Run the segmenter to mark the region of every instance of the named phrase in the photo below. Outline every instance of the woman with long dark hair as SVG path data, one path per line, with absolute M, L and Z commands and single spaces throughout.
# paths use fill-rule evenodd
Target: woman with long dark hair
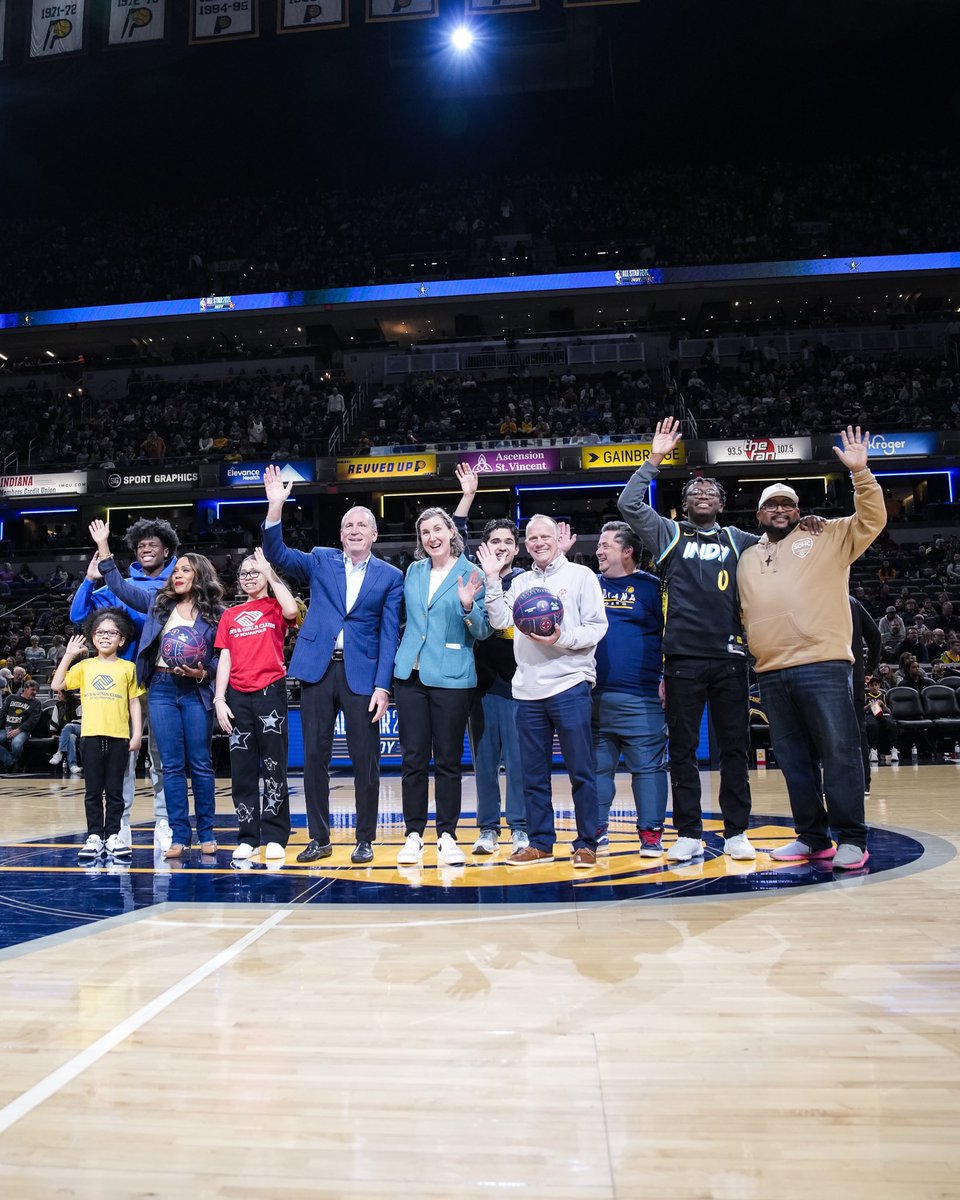
M 205 556 L 192 553 L 181 554 L 171 575 L 159 590 L 150 594 L 124 578 L 114 562 L 109 546 L 109 527 L 98 519 L 88 527 L 98 550 L 98 566 L 107 585 L 125 604 L 148 615 L 139 642 L 136 662 L 138 683 L 147 688 L 150 723 L 163 769 L 168 813 L 174 840 L 164 857 L 174 859 L 187 855 L 192 841 L 186 778 L 190 774 L 198 838 L 202 854 L 214 854 L 215 781 L 211 753 L 213 709 L 213 678 L 216 672 L 214 641 L 222 610 L 223 589 L 212 564 Z M 196 661 L 183 666 L 174 655 L 164 657 L 178 640 L 197 646 Z

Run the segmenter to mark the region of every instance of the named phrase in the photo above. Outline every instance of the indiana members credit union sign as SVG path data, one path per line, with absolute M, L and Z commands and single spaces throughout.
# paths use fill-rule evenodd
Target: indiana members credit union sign
M 86 471 L 53 474 L 29 474 L 0 476 L 0 497 L 35 497 L 65 495 L 84 495 L 88 489 L 88 477 Z
M 757 437 L 735 440 L 711 441 L 707 443 L 708 464 L 735 463 L 769 463 L 793 461 L 808 461 L 812 459 L 812 440 L 808 437 L 791 438 L 787 437 Z

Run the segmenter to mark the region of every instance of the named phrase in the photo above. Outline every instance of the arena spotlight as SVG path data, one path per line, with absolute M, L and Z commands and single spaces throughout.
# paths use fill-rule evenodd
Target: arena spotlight
M 464 25 L 460 25 L 455 28 L 450 36 L 450 41 L 454 49 L 460 53 L 464 53 L 470 49 L 474 42 L 474 36 L 470 28 Z

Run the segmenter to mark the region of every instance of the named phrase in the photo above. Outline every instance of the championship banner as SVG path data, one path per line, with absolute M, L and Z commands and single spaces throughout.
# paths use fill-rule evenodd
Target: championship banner
M 735 463 L 770 463 L 790 461 L 812 461 L 812 441 L 810 437 L 788 438 L 757 437 L 737 440 L 711 441 L 707 443 L 708 464 Z
M 435 475 L 437 471 L 437 454 L 422 454 L 416 455 L 337 458 L 337 481 L 407 478 L 426 475 Z
M 540 7 L 539 0 L 466 0 L 466 13 L 492 13 L 526 11 L 538 11 Z
M 0 0 L 0 65 L 4 60 L 5 37 L 6 21 L 6 0 Z
M 563 8 L 571 8 L 597 6 L 609 4 L 622 4 L 639 3 L 643 0 L 563 0 Z
M 551 472 L 560 470 L 562 457 L 564 452 L 562 448 L 525 448 L 515 449 L 505 448 L 459 454 L 458 461 L 467 465 L 477 474 L 488 474 L 510 472 Z
M 366 22 L 389 21 L 399 21 L 438 17 L 438 0 L 366 0 Z
M 52 474 L 28 474 L 0 476 L 0 497 L 18 498 L 63 495 L 79 495 L 86 494 L 88 487 L 87 471 L 77 471 Z
M 82 51 L 83 46 L 83 31 L 85 0 L 33 0 L 30 42 L 30 58 L 39 58 Z
M 277 32 L 282 33 L 321 29 L 342 28 L 349 24 L 349 14 L 347 0 L 280 0 L 279 7 Z
M 225 41 L 259 36 L 257 0 L 192 0 L 191 34 L 190 39 L 191 44 Z
M 108 46 L 124 46 L 136 43 L 154 42 L 162 40 L 165 34 L 166 0 L 109 0 Z
M 582 470 L 598 470 L 620 468 L 637 469 L 649 459 L 653 446 L 649 443 L 623 443 L 616 444 L 583 446 L 581 450 L 581 458 Z M 684 443 L 679 443 L 663 460 L 663 466 L 682 466 L 686 461 Z

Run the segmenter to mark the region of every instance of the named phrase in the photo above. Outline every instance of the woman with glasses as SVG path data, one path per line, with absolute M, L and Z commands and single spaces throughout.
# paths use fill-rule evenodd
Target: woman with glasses
M 215 781 L 211 753 L 213 695 L 212 678 L 216 671 L 214 641 L 222 610 L 223 589 L 212 563 L 204 556 L 192 553 L 180 555 L 169 578 L 158 591 L 149 593 L 124 578 L 114 562 L 109 545 L 109 527 L 97 519 L 88 528 L 98 551 L 97 564 L 107 586 L 128 606 L 147 614 L 136 657 L 137 680 L 147 691 L 150 726 L 156 741 L 164 776 L 166 800 L 174 840 L 164 857 L 175 860 L 188 855 L 192 840 L 186 781 L 189 772 L 194 801 L 197 834 L 202 854 L 214 854 L 217 848 L 214 832 L 215 806 Z M 180 665 L 163 654 L 175 639 L 198 647 L 199 653 L 196 665 Z
M 296 625 L 299 612 L 296 600 L 258 548 L 241 563 L 238 576 L 240 590 L 248 599 L 226 611 L 221 618 L 214 643 L 219 653 L 214 701 L 215 715 L 220 728 L 230 735 L 230 756 L 233 799 L 238 819 L 238 844 L 231 857 L 239 863 L 252 857 L 262 843 L 266 859 L 283 859 L 291 830 L 287 778 L 288 739 L 286 677 L 284 646 L 286 631 Z M 261 776 L 263 781 L 262 808 L 260 789 Z

